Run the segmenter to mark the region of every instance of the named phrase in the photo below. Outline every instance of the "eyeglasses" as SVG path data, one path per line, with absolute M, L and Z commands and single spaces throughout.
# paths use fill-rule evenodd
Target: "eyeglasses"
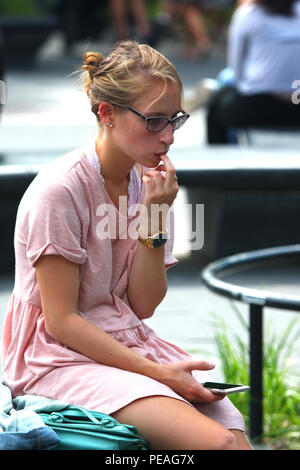
M 138 116 L 145 120 L 146 125 L 146 129 L 151 132 L 160 132 L 170 123 L 174 131 L 180 128 L 187 120 L 191 116 L 187 113 L 184 113 L 176 117 L 169 119 L 163 116 L 159 116 L 147 117 L 133 108 L 131 107 L 126 108 Z

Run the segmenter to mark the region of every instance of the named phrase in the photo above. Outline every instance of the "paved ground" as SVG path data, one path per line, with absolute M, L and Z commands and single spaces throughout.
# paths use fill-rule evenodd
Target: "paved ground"
M 35 69 L 24 71 L 9 70 L 7 76 L 7 103 L 1 124 L 0 132 L 1 152 L 4 156 L 4 163 L 34 163 L 50 157 L 55 157 L 88 141 L 95 133 L 95 124 L 85 97 L 76 87 L 76 77 L 72 73 L 80 64 L 80 56 L 78 51 L 73 51 L 73 56 L 67 58 L 61 54 L 59 36 L 55 36 L 46 46 Z M 226 322 L 230 332 L 247 340 L 247 335 L 237 319 L 230 301 L 208 291 L 201 281 L 201 269 L 191 258 L 185 259 L 188 246 L 182 235 L 186 224 L 184 205 L 186 194 L 183 187 L 178 196 L 178 212 L 179 220 L 176 226 L 176 235 L 175 252 L 181 260 L 178 266 L 169 271 L 169 292 L 153 319 L 147 321 L 161 336 L 193 353 L 197 357 L 206 357 L 216 362 L 215 379 L 222 379 L 222 372 L 214 341 L 218 315 Z M 178 44 L 162 43 L 161 48 L 175 64 L 182 77 L 187 96 L 200 78 L 214 77 L 225 64 L 224 48 L 219 45 L 208 62 L 202 63 L 185 61 L 178 57 Z M 175 145 L 180 147 L 193 144 L 204 145 L 204 115 L 202 110 L 192 116 L 188 126 L 179 131 Z M 290 320 L 297 315 L 293 312 L 285 312 L 273 309 L 266 309 L 265 320 L 280 333 Z M 4 277 L 0 281 L 0 329 L 8 299 L 13 283 L 13 279 Z M 299 372 L 299 359 L 294 355 L 288 360 L 294 370 Z M 239 303 L 235 303 L 246 320 L 248 315 L 246 305 Z M 108 43 L 92 45 L 101 50 L 108 48 Z M 299 287 L 287 281 L 286 288 L 293 287 L 293 291 Z M 279 283 L 277 276 L 275 282 L 277 290 Z M 249 282 L 256 282 L 253 276 Z

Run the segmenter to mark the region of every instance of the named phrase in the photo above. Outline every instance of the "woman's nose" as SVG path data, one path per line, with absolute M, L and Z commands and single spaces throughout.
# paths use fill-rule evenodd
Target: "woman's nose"
M 169 146 L 173 144 L 174 140 L 174 131 L 170 122 L 160 133 L 160 141 L 165 144 Z

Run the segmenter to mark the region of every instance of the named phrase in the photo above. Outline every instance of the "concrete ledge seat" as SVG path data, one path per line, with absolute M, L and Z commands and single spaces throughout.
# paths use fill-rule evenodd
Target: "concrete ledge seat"
M 23 165 L 6 165 L 4 166 L 0 166 L 0 223 L 1 227 L 0 236 L 0 272 L 12 272 L 14 268 L 14 257 L 13 240 L 16 214 L 19 202 L 27 188 L 38 172 L 38 167 L 30 167 Z
M 199 254 L 199 263 L 203 264 L 239 252 L 298 243 L 300 230 L 299 208 L 300 204 L 300 148 L 264 148 L 215 145 L 207 147 L 175 147 L 169 154 L 176 168 L 180 184 L 188 188 L 189 202 L 193 204 L 200 203 L 204 204 L 204 247 Z
M 4 165 L 0 167 L 0 192 L 1 196 L 10 196 L 10 195 L 19 197 L 26 189 L 41 168 L 41 165 L 34 166 L 26 165 Z
M 195 146 L 179 147 L 175 146 L 169 152 L 170 157 L 175 165 L 180 184 L 201 188 L 236 189 L 277 189 L 298 189 L 300 180 L 300 148 L 256 147 L 241 147 L 234 145 Z
M 210 261 L 238 252 L 274 246 L 293 244 L 299 242 L 300 224 L 299 212 L 300 202 L 300 150 L 243 148 L 236 146 L 215 146 L 206 147 L 196 146 L 174 147 L 168 154 L 175 165 L 180 185 L 186 187 L 190 204 L 204 204 L 204 247 L 201 251 L 205 258 Z M 26 189 L 43 165 L 54 158 L 52 154 L 40 160 L 32 158 L 35 164 L 27 165 L 18 164 L 10 165 L 0 165 L 0 221 L 2 229 L 0 233 L 0 272 L 6 272 L 14 269 L 13 239 L 16 213 L 19 202 Z M 14 156 L 13 162 L 26 162 L 25 156 Z
M 237 132 L 237 136 L 239 144 L 250 146 L 260 146 L 267 147 L 274 146 L 282 148 L 286 148 L 292 146 L 296 148 L 300 148 L 300 124 L 299 126 L 287 127 L 280 127 L 282 126 L 274 127 L 253 128 L 239 129 Z

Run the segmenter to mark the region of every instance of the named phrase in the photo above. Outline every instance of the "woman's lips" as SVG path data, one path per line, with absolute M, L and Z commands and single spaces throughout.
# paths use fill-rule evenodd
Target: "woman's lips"
M 161 158 L 164 154 L 165 156 L 167 152 L 165 150 L 164 152 L 156 153 L 154 154 L 154 158 L 155 166 L 158 166 L 161 161 Z

